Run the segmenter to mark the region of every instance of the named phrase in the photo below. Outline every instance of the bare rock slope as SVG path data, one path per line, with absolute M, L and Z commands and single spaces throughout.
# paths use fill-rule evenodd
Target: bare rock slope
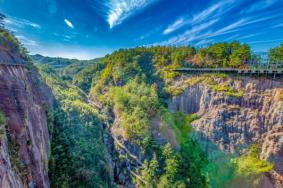
M 6 61 L 11 61 L 10 65 L 4 64 L 0 64 L 0 111 L 4 114 L 6 121 L 5 125 L 0 125 L 2 130 L 0 134 L 0 187 L 10 188 L 31 187 L 49 187 L 48 172 L 48 150 L 49 138 L 47 120 L 47 116 L 45 106 L 52 103 L 52 96 L 50 90 L 39 82 L 37 72 L 32 68 L 28 68 L 27 66 L 13 65 L 14 64 L 18 64 L 14 58 L 6 59 Z M 45 96 L 49 96 L 48 101 L 47 99 Z

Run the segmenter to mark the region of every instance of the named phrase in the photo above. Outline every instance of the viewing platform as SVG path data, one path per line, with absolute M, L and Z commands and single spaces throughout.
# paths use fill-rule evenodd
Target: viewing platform
M 180 68 L 178 69 L 174 69 L 173 71 L 185 73 L 228 73 L 252 75 L 283 75 L 283 68 L 271 69 L 260 69 L 256 68 L 252 69 L 246 68 L 246 69 L 228 68 Z

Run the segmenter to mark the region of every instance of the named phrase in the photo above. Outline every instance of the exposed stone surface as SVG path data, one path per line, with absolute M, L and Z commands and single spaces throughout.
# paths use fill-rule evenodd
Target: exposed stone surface
M 44 108 L 45 105 L 52 103 L 52 96 L 50 90 L 39 82 L 37 73 L 33 70 L 28 70 L 25 66 L 7 65 L 0 65 L 0 109 L 6 116 L 7 122 L 5 126 L 5 134 L 0 139 L 0 187 L 10 188 L 33 187 L 46 188 L 50 187 L 48 177 L 48 146 L 49 138 L 46 112 Z
M 116 117 L 113 124 L 112 123 L 110 131 L 108 135 L 107 141 L 105 141 L 106 145 L 107 145 L 108 151 L 111 155 L 111 161 L 112 161 L 111 165 L 113 170 L 114 180 L 118 187 L 123 187 L 134 188 L 135 186 L 132 181 L 132 177 L 136 174 L 134 172 L 136 168 L 141 166 L 142 165 L 141 158 L 142 158 L 140 148 L 131 143 L 129 140 L 125 139 L 123 135 L 123 131 L 121 125 L 120 120 L 116 112 Z
M 204 143 L 207 151 L 211 154 L 211 146 L 214 144 L 222 151 L 238 155 L 247 150 L 248 146 L 253 143 L 258 143 L 262 145 L 262 149 L 261 158 L 269 161 L 274 164 L 274 170 L 279 176 L 283 177 L 283 102 L 279 95 L 283 93 L 283 81 L 278 80 L 245 78 L 237 79 L 229 78 L 215 79 L 218 84 L 228 83 L 228 86 L 238 90 L 244 90 L 243 97 L 232 97 L 228 96 L 224 93 L 214 91 L 209 87 L 201 82 L 186 89 L 184 93 L 179 96 L 173 97 L 169 104 L 170 111 L 181 111 L 187 113 L 196 113 L 201 117 L 192 124 L 197 134 L 197 139 Z

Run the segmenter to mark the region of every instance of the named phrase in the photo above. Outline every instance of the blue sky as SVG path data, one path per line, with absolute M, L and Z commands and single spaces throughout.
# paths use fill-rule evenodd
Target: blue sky
M 115 50 L 121 48 L 126 48 L 144 45 L 193 45 L 199 47 L 216 42 L 229 41 L 236 40 L 250 44 L 253 51 L 266 51 L 268 48 L 276 46 L 283 42 L 283 0 L 220 0 L 216 1 L 200 0 L 89 0 L 0 0 L 0 12 L 4 13 L 7 17 L 6 21 L 6 27 L 11 30 L 32 54 L 39 53 L 45 55 L 84 59 L 88 59 L 102 56 Z

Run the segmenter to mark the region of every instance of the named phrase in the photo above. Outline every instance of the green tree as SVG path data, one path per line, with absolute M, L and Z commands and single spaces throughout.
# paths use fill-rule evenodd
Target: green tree
M 268 53 L 269 61 L 271 64 L 275 64 L 280 63 L 282 66 L 283 62 L 283 44 L 279 45 L 281 46 L 275 48 L 271 48 Z
M 159 166 L 156 154 L 154 152 L 154 154 L 151 160 L 149 161 L 145 161 L 143 165 L 143 168 L 141 172 L 141 177 L 144 181 L 143 183 L 142 181 L 141 187 L 151 188 L 155 188 L 156 187 L 158 182 L 160 170 L 159 172 Z
M 231 56 L 230 64 L 229 65 L 233 67 L 238 67 L 247 62 L 251 57 L 250 49 L 248 45 L 246 44 L 244 44 L 240 46 L 239 45 L 237 49 L 233 49 Z
M 172 148 L 170 144 L 168 144 L 170 143 L 166 144 L 162 151 L 162 155 L 164 159 L 164 172 L 160 178 L 158 185 L 159 188 L 174 187 L 176 187 L 176 182 L 179 182 L 176 180 L 180 179 L 178 172 L 179 168 L 179 162 L 175 153 Z

